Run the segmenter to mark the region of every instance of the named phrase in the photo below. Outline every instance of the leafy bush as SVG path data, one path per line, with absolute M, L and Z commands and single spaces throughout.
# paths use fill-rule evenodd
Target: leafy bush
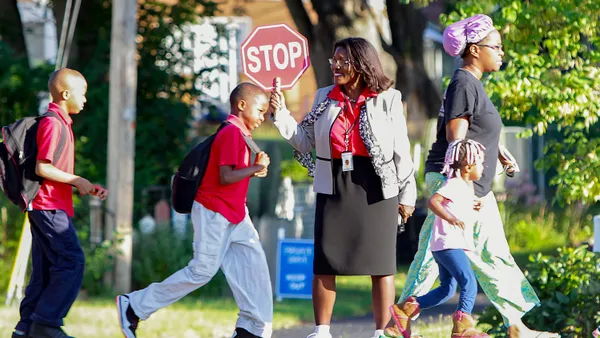
M 82 199 L 76 195 L 75 200 L 76 214 L 73 219 L 76 230 L 85 255 L 86 263 L 82 288 L 87 291 L 89 295 L 98 295 L 108 292 L 103 284 L 103 274 L 111 268 L 113 257 L 109 252 L 113 242 L 105 241 L 97 245 L 90 244 L 90 226 L 86 216 L 90 212 L 86 203 L 82 203 Z M 2 239 L 6 242 L 6 246 L 0 243 L 0 293 L 4 294 L 7 289 L 20 241 L 24 216 L 17 207 L 10 205 L 8 201 L 4 200 L 0 203 L 0 208 L 7 207 L 8 213 L 8 224 L 1 226 L 6 226 L 7 239 Z M 28 265 L 28 273 L 25 278 L 25 285 L 29 280 L 29 276 L 31 268 L 31 258 L 29 258 Z
M 7 288 L 9 284 L 11 276 L 12 268 L 14 261 L 14 255 L 12 255 L 8 258 L 1 256 L 0 257 L 0 295 L 6 295 Z
M 96 246 L 84 245 L 83 248 L 85 255 L 86 264 L 84 274 L 82 289 L 87 291 L 89 296 L 96 295 L 104 295 L 112 291 L 110 288 L 104 285 L 103 278 L 104 274 L 112 269 L 112 265 L 114 261 L 114 257 L 111 252 L 113 241 L 105 240 Z
M 591 235 L 592 214 L 587 204 L 575 203 L 561 207 L 555 203 L 547 202 L 536 192 L 536 186 L 529 181 L 525 175 L 521 180 L 507 180 L 505 184 L 505 191 L 497 195 L 505 229 L 507 240 L 512 250 L 518 252 L 538 252 L 565 246 L 578 245 L 587 240 Z
M 589 251 L 586 245 L 576 248 L 558 248 L 556 256 L 546 256 L 539 254 L 530 256 L 530 262 L 525 273 L 541 300 L 541 306 L 531 310 L 523 319 L 528 326 L 535 329 L 559 332 L 562 337 L 591 337 L 592 332 L 600 322 L 600 276 L 598 272 L 600 265 L 600 256 Z M 508 336 L 502 328 L 502 318 L 495 308 L 489 307 L 479 319 L 479 323 L 493 326 L 491 333 L 499 337 Z
M 154 282 L 160 282 L 175 272 L 185 267 L 193 257 L 192 236 L 191 226 L 188 227 L 188 231 L 185 236 L 181 236 L 174 232 L 171 227 L 165 226 L 157 226 L 156 231 L 150 234 L 136 232 L 134 238 L 132 288 L 133 290 L 143 288 Z M 224 276 L 220 271 L 212 281 L 197 291 L 197 294 L 205 296 L 218 297 L 227 294 L 229 290 Z
M 307 169 L 302 166 L 297 160 L 293 159 L 289 159 L 287 160 L 283 160 L 281 164 L 281 177 L 290 177 L 294 183 L 303 183 L 312 181 L 312 178 L 309 177 Z

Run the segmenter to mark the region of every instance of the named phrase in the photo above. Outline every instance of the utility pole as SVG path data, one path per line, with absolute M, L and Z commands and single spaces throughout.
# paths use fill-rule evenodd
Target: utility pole
M 115 263 L 113 275 L 109 273 L 104 280 L 114 286 L 115 291 L 121 293 L 129 292 L 131 287 L 132 231 L 134 180 L 135 134 L 136 110 L 137 64 L 136 57 L 137 51 L 135 38 L 137 33 L 137 0 L 118 0 L 112 2 L 112 21 L 110 63 L 109 122 L 108 155 L 108 187 L 109 191 L 108 204 L 109 211 L 106 216 L 105 236 L 112 239 L 115 229 L 118 234 L 120 242 L 115 244 Z

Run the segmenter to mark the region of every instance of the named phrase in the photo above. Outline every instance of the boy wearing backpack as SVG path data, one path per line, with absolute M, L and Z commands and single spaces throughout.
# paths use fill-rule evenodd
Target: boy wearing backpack
M 221 267 L 240 310 L 233 337 L 240 338 L 271 337 L 273 308 L 271 283 L 265 254 L 246 207 L 246 195 L 251 177 L 265 177 L 270 160 L 266 153 L 259 151 L 254 162 L 250 163 L 250 150 L 245 140 L 263 121 L 269 103 L 266 94 L 258 87 L 249 83 L 241 83 L 230 94 L 231 113 L 227 120 L 228 124 L 220 129 L 212 143 L 206 171 L 198 189 L 191 210 L 194 233 L 193 243 L 194 255 L 189 264 L 160 283 L 153 283 L 144 289 L 116 297 L 121 329 L 126 338 L 134 338 L 139 320 L 145 320 L 156 311 L 173 303 L 209 282 Z
M 54 116 L 40 119 L 37 128 L 37 151 L 35 171 L 43 180 L 36 196 L 31 202 L 31 207 L 28 213 L 32 235 L 32 260 L 33 270 L 20 307 L 21 318 L 13 333 L 12 338 L 30 337 L 35 338 L 69 338 L 61 328 L 63 320 L 76 298 L 82 283 L 85 259 L 74 227 L 71 221 L 73 214 L 72 186 L 76 187 L 81 195 L 91 194 L 106 199 L 107 191 L 99 186 L 95 186 L 84 178 L 74 175 L 74 141 L 71 126 L 72 121 L 69 114 L 78 114 L 83 108 L 86 98 L 87 84 L 85 79 L 79 72 L 69 69 L 60 69 L 51 75 L 48 85 L 52 100 L 47 110 Z M 57 155 L 57 145 L 62 136 L 65 141 L 61 152 Z M 61 133 L 67 133 L 65 138 Z

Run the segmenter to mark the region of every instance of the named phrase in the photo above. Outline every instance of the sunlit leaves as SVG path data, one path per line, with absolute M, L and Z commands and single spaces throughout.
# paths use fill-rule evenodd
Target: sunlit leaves
M 504 119 L 516 121 L 531 127 L 530 133 L 544 134 L 551 128 L 559 131 L 558 139 L 546 146 L 546 155 L 538 165 L 555 169 L 557 173 L 551 182 L 558 187 L 559 197 L 568 202 L 579 200 L 592 202 L 600 200 L 600 162 L 598 158 L 598 142 L 596 138 L 600 137 L 600 74 L 598 68 L 600 64 L 600 27 L 597 20 L 600 16 L 600 2 L 595 0 L 572 1 L 568 0 L 533 0 L 529 1 L 501 0 L 467 1 L 457 2 L 457 11 L 441 17 L 442 21 L 447 24 L 478 13 L 488 13 L 503 36 L 505 66 L 502 71 L 489 76 L 484 80 L 489 94 L 498 106 Z

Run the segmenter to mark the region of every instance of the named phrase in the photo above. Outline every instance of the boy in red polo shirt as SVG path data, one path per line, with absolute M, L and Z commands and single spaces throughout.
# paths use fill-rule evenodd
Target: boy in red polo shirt
M 240 338 L 271 337 L 273 308 L 271 283 L 265 254 L 246 207 L 246 195 L 251 177 L 266 177 L 270 158 L 263 152 L 258 153 L 253 165 L 250 161 L 250 151 L 244 140 L 244 136 L 250 136 L 250 132 L 262 123 L 269 104 L 266 94 L 258 87 L 249 83 L 242 83 L 235 88 L 230 95 L 231 113 L 227 120 L 230 124 L 224 127 L 217 135 L 212 145 L 208 165 L 194 202 L 191 216 L 194 232 L 193 246 L 194 256 L 187 266 L 159 283 L 154 283 L 144 289 L 116 297 L 121 328 L 126 338 L 134 338 L 139 320 L 145 320 L 156 311 L 173 303 L 209 282 L 221 267 L 240 310 L 233 337 Z
M 59 118 L 47 117 L 40 120 L 37 133 L 37 144 L 38 148 L 36 168 L 36 173 L 44 179 L 39 192 L 32 202 L 31 209 L 28 213 L 32 235 L 32 262 L 33 270 L 20 307 L 21 318 L 11 337 L 16 338 L 30 337 L 35 338 L 69 338 L 61 328 L 63 320 L 77 296 L 82 283 L 85 260 L 75 229 L 71 221 L 73 214 L 72 186 L 76 187 L 81 195 L 91 194 L 105 199 L 108 191 L 98 186 L 94 186 L 84 178 L 74 175 L 74 140 L 71 127 L 72 121 L 69 114 L 78 114 L 83 108 L 86 98 L 87 84 L 85 79 L 79 72 L 69 69 L 60 69 L 51 75 L 48 85 L 52 100 L 47 111 L 54 112 Z M 68 133 L 64 147 L 55 163 L 55 151 L 63 132 Z

